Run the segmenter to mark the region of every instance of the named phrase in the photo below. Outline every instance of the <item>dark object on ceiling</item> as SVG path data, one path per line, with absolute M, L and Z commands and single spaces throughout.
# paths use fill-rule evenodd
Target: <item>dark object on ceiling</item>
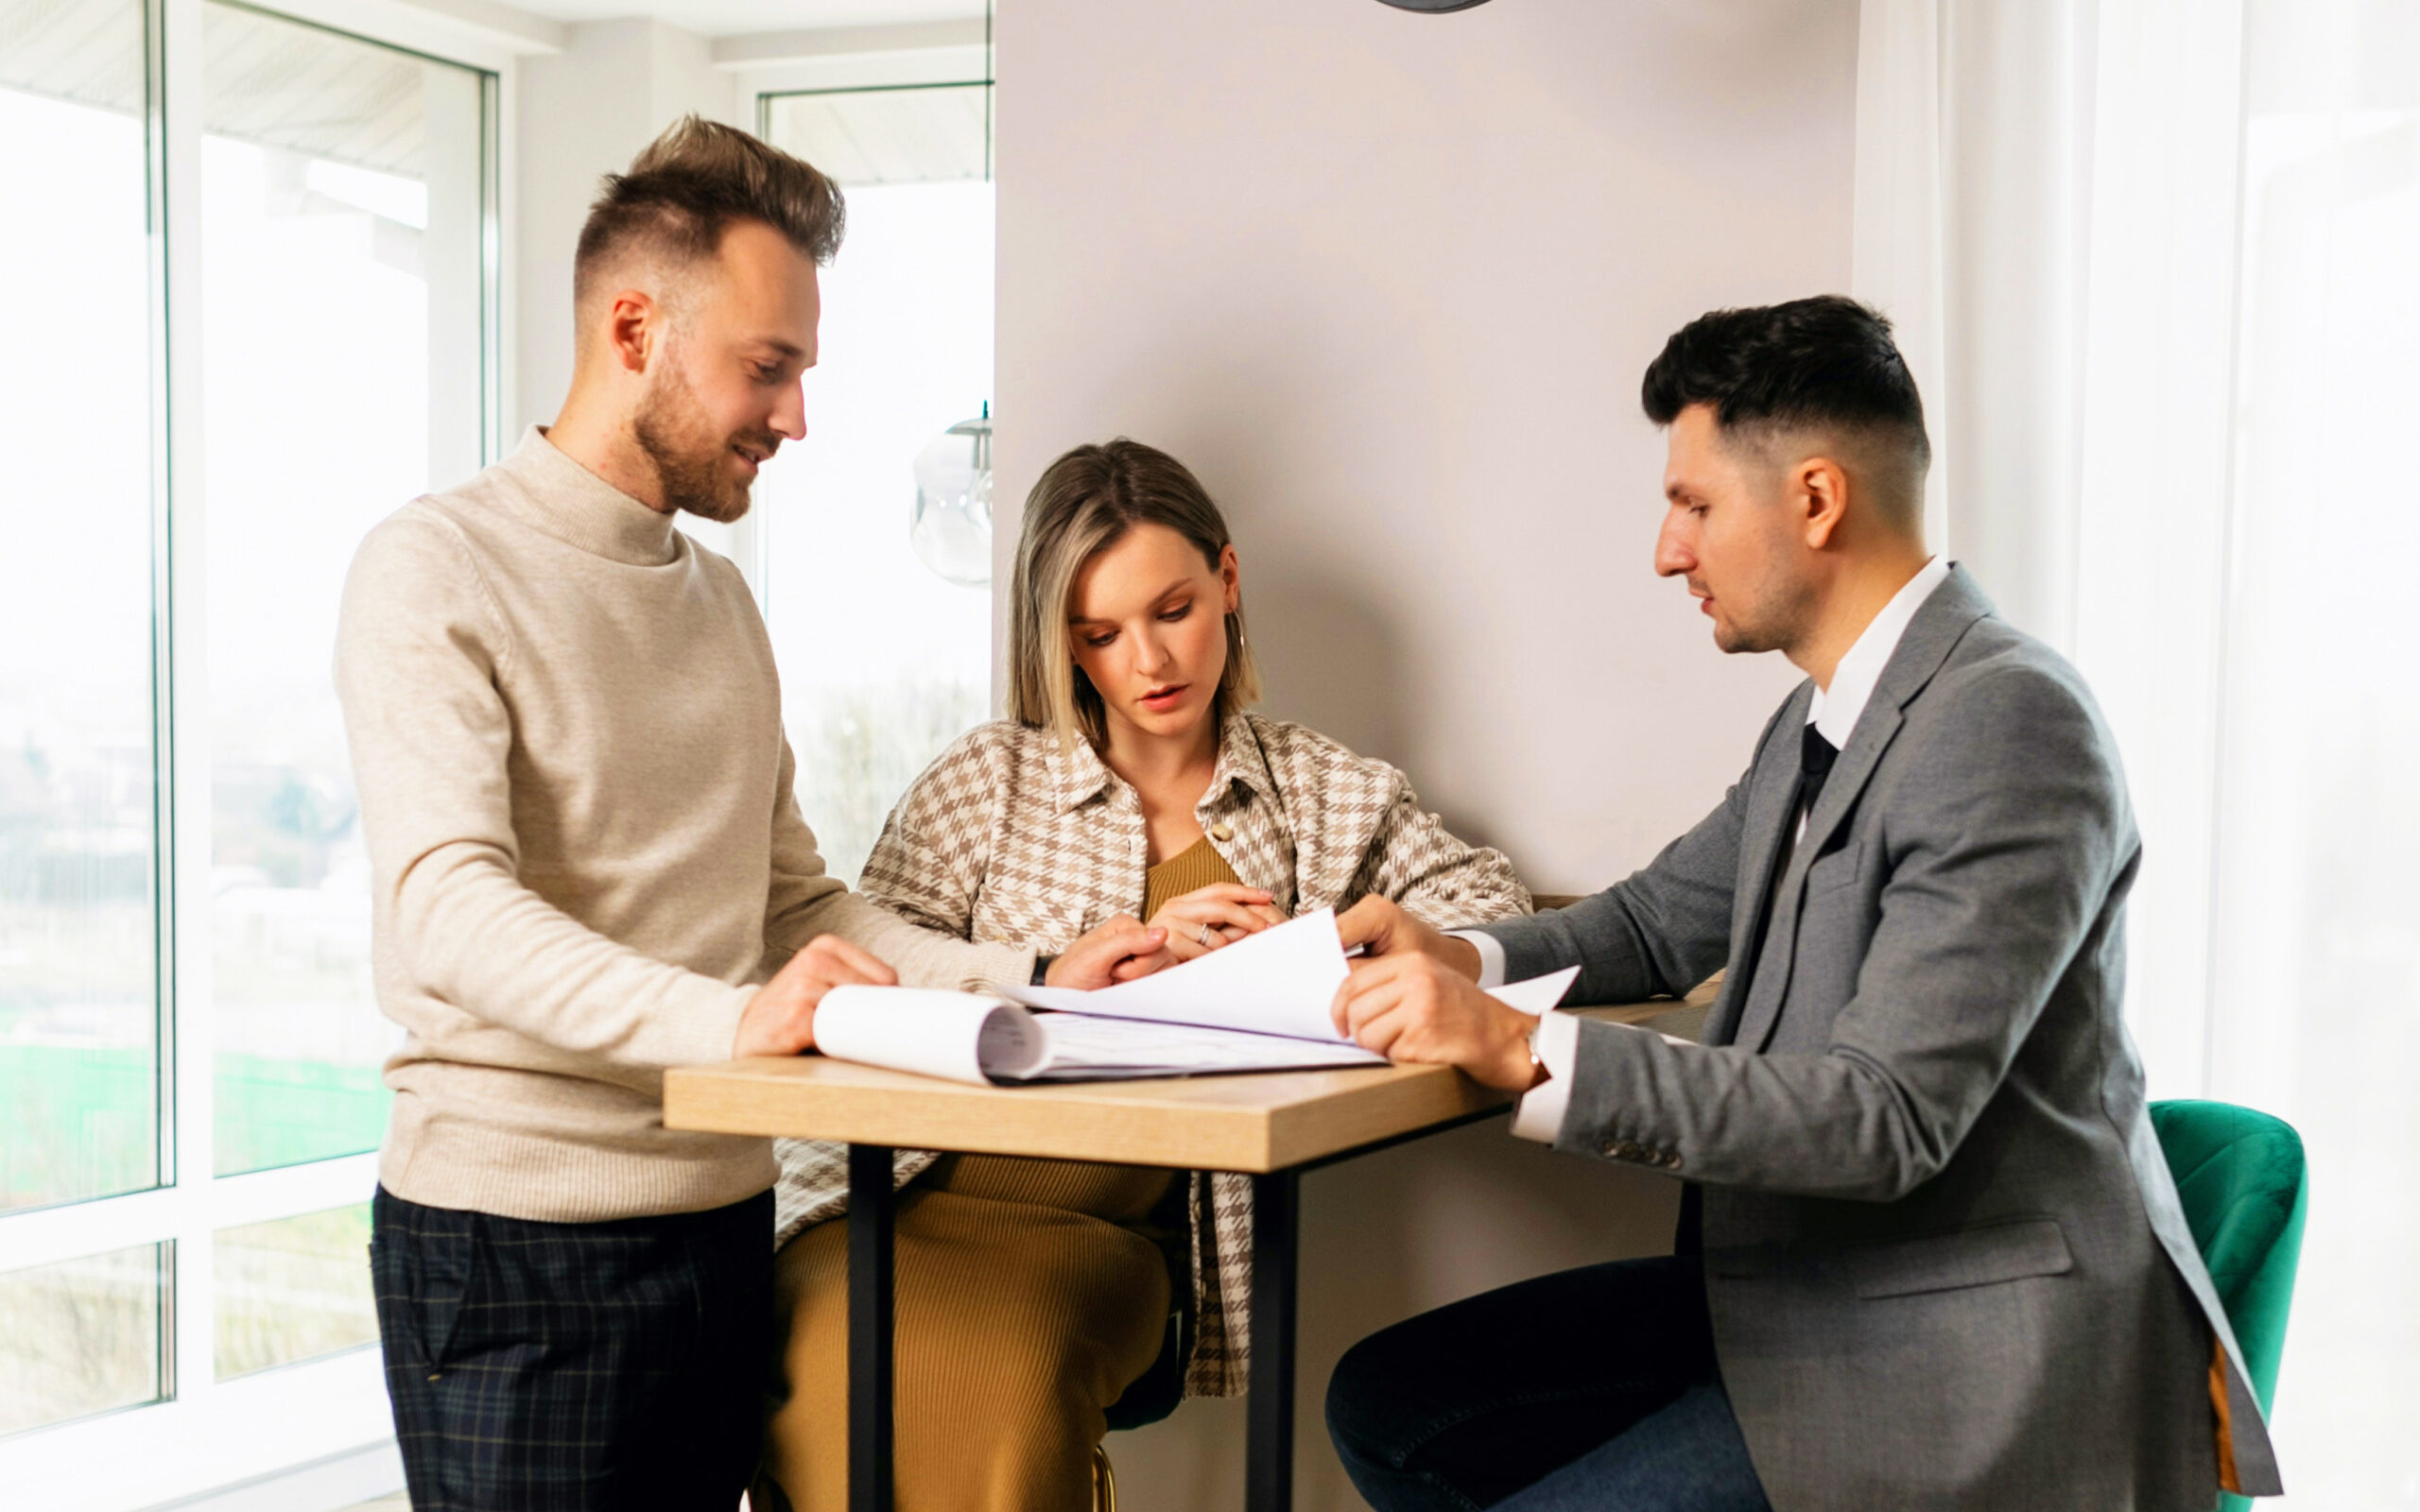
M 1470 9 L 1486 2 L 1486 0 L 1381 0 L 1381 3 L 1410 11 L 1428 13 L 1443 13 Z

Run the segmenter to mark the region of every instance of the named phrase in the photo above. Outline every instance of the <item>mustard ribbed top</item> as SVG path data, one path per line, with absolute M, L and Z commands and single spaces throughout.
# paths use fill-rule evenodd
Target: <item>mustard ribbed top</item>
M 1189 849 L 1147 869 L 1143 919 L 1148 922 L 1170 901 L 1208 885 L 1240 883 L 1236 874 L 1205 835 Z

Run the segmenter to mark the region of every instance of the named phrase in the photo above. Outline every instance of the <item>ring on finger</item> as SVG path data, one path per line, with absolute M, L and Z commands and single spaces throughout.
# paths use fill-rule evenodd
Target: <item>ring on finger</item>
M 1197 942 L 1206 948 L 1211 947 L 1210 932 L 1211 926 L 1205 922 L 1200 926 L 1197 935 Z

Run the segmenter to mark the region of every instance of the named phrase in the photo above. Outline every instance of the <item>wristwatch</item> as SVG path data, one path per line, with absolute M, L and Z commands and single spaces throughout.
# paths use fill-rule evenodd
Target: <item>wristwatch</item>
M 1030 977 L 1029 985 L 1033 987 L 1042 987 L 1046 985 L 1046 974 L 1057 956 L 1038 953 L 1035 958 Z

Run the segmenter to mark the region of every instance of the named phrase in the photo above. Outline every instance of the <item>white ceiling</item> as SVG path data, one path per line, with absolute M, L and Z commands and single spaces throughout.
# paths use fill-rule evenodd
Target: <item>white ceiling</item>
M 647 15 L 702 35 L 715 37 L 821 28 L 901 25 L 983 17 L 985 0 L 508 0 L 515 9 L 562 22 L 581 22 Z
M 263 146 L 411 178 L 426 175 L 424 75 L 437 66 L 408 55 L 233 7 L 210 6 L 201 10 L 203 126 L 206 130 Z M 124 6 L 100 4 L 61 5 L 50 0 L 0 0 L 0 86 L 138 116 L 146 105 L 140 16 Z

